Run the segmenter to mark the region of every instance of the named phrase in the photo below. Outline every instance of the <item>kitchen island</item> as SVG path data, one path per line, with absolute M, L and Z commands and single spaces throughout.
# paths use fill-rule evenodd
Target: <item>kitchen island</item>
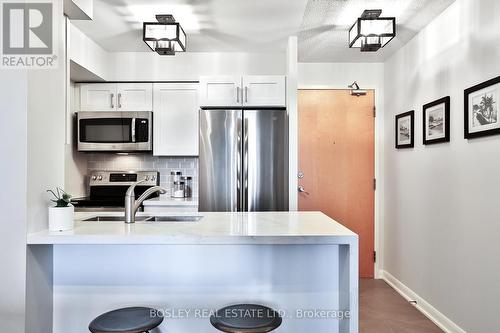
M 201 220 L 188 222 L 139 222 L 129 225 L 119 222 L 99 222 L 77 221 L 73 230 L 64 232 L 41 231 L 27 235 L 31 251 L 46 251 L 47 246 L 52 249 L 53 332 L 84 332 L 91 319 L 100 313 L 123 306 L 142 305 L 155 307 L 164 312 L 165 320 L 159 332 L 217 332 L 207 321 L 211 311 L 229 304 L 244 302 L 252 302 L 265 304 L 279 311 L 283 317 L 283 324 L 276 332 L 358 332 L 358 236 L 320 212 L 260 212 L 256 213 L 188 213 L 202 216 Z M 93 217 L 96 213 L 79 213 L 76 217 L 81 220 Z

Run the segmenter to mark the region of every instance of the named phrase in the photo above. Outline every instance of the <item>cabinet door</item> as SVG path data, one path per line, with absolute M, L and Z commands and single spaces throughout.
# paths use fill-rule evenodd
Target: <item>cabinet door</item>
M 158 156 L 198 156 L 198 121 L 199 117 L 198 96 L 198 85 L 193 83 L 160 83 L 154 85 L 154 89 L 153 98 L 154 102 L 153 113 L 154 118 L 153 125 L 154 132 L 153 139 L 153 155 Z
M 199 105 L 202 107 L 227 107 L 242 106 L 241 76 L 215 76 L 213 77 L 200 77 Z
M 116 84 L 108 83 L 92 83 L 88 84 L 80 84 L 80 100 L 79 111 L 112 111 L 116 110 L 117 95 L 116 88 Z
M 264 107 L 268 106 L 277 107 L 286 107 L 286 80 L 284 76 L 243 76 L 243 106 L 260 107 Z
M 153 100 L 152 95 L 153 83 L 119 83 L 117 86 L 117 111 L 152 111 L 153 107 Z

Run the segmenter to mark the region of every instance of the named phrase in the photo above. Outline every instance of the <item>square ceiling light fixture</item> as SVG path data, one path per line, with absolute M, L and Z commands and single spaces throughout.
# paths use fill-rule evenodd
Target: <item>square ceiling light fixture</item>
M 396 36 L 396 19 L 393 17 L 380 17 L 382 13 L 382 10 L 379 9 L 375 10 L 365 10 L 362 15 L 354 24 L 349 31 L 349 48 L 360 48 L 362 52 L 374 52 L 385 46 L 387 44 Z
M 180 24 L 176 22 L 172 15 L 156 15 L 157 22 L 143 22 L 143 40 L 151 49 L 161 55 L 175 55 L 176 52 L 186 52 L 186 35 Z

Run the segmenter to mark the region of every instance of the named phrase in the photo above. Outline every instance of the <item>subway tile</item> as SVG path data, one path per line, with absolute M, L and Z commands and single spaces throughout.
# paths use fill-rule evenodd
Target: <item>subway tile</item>
M 198 157 L 160 157 L 143 154 L 129 155 L 122 155 L 103 153 L 92 153 L 87 155 L 87 167 L 88 171 L 95 170 L 158 170 L 160 173 L 160 185 L 166 188 L 170 192 L 170 171 L 181 171 L 184 175 L 193 177 L 192 184 L 192 189 L 193 197 L 198 197 Z

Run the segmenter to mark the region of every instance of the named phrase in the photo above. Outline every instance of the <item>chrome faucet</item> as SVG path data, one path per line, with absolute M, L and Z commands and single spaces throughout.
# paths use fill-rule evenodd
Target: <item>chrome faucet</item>
M 162 194 L 166 194 L 166 189 L 159 186 L 155 186 L 148 189 L 135 201 L 135 186 L 141 183 L 146 181 L 145 179 L 137 182 L 131 185 L 128 189 L 125 196 L 125 223 L 135 223 L 135 217 L 136 213 L 143 201 L 149 197 L 152 193 L 159 192 Z

